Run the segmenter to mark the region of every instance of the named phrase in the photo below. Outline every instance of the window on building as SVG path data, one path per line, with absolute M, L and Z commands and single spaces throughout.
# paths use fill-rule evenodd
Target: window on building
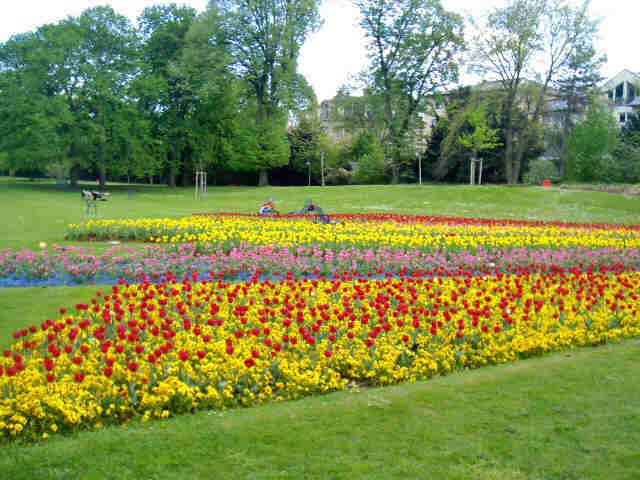
M 624 95 L 624 83 L 622 83 L 618 85 L 615 90 L 615 99 L 616 101 L 620 101 L 623 99 Z
M 635 95 L 635 90 L 633 86 L 634 85 L 628 84 L 627 87 L 628 96 L 627 99 L 627 103 L 631 103 L 635 98 L 636 94 Z

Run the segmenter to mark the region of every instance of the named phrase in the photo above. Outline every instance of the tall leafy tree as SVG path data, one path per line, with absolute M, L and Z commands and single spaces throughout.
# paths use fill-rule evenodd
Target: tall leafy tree
M 600 73 L 600 68 L 606 61 L 606 55 L 598 55 L 592 44 L 582 45 L 578 44 L 572 56 L 553 83 L 555 92 L 553 94 L 558 113 L 557 121 L 552 128 L 552 144 L 561 160 L 565 158 L 564 154 L 570 135 L 578 120 L 591 104 L 593 94 L 597 91 L 599 85 L 604 78 Z M 565 162 L 560 161 L 560 175 L 564 176 L 566 169 Z
M 444 9 L 439 0 L 355 0 L 362 16 L 361 23 L 368 41 L 370 65 L 362 77 L 373 95 L 382 99 L 384 125 L 386 129 L 385 141 L 392 159 L 392 183 L 398 183 L 405 149 L 412 126 L 420 125 L 418 114 L 425 109 L 430 98 L 442 88 L 457 80 L 458 72 L 457 56 L 463 48 L 463 21 L 460 16 Z
M 211 171 L 213 181 L 227 170 L 239 166 L 238 170 L 247 171 L 251 168 L 243 168 L 246 159 L 252 159 L 258 150 L 254 102 L 247 94 L 247 84 L 233 73 L 232 66 L 233 60 L 223 27 L 222 17 L 216 8 L 212 7 L 196 18 L 187 33 L 182 54 L 179 60 L 173 64 L 172 71 L 181 76 L 186 92 L 189 92 L 190 106 L 186 111 L 189 130 L 189 137 L 194 153 L 194 166 Z
M 613 155 L 620 142 L 620 135 L 614 118 L 606 107 L 593 101 L 588 110 L 585 118 L 576 125 L 570 136 L 565 154 L 569 178 L 576 181 L 591 182 L 597 181 L 610 176 L 612 164 Z
M 14 143 L 6 146 L 16 152 L 10 157 L 24 166 L 37 167 L 37 162 L 64 165 L 71 168 L 71 175 L 74 180 L 80 168 L 98 171 L 101 182 L 105 182 L 107 173 L 118 175 L 143 171 L 153 165 L 145 156 L 149 148 L 145 140 L 148 127 L 136 109 L 137 99 L 132 93 L 132 81 L 139 71 L 137 60 L 137 39 L 130 21 L 106 6 L 86 10 L 80 17 L 70 17 L 56 24 L 44 25 L 32 33 L 18 36 L 2 45 L 0 63 L 2 90 L 12 94 L 1 99 L 6 102 L 4 121 L 0 120 L 4 138 Z
M 125 160 L 118 154 L 121 148 L 120 143 L 129 139 L 117 136 L 127 133 L 126 124 L 128 120 L 124 107 L 131 85 L 131 80 L 139 71 L 137 61 L 137 38 L 131 22 L 125 17 L 118 14 L 109 7 L 95 7 L 84 11 L 77 20 L 84 41 L 83 46 L 84 62 L 80 68 L 80 95 L 84 103 L 87 124 L 92 142 L 90 146 L 90 165 L 97 169 L 101 186 L 105 184 L 108 171 L 120 175 L 128 169 Z
M 170 187 L 175 187 L 181 170 L 188 171 L 189 154 L 194 150 L 189 141 L 193 138 L 191 128 L 191 115 L 197 109 L 193 91 L 183 71 L 175 66 L 182 60 L 187 43 L 187 35 L 196 18 L 197 13 L 193 8 L 172 4 L 149 7 L 144 10 L 138 20 L 143 43 L 141 49 L 143 76 L 137 83 L 137 92 L 141 99 L 141 106 L 146 113 L 151 123 L 151 132 L 156 149 L 164 157 L 163 162 L 168 174 L 168 183 Z
M 65 134 L 65 127 L 70 121 L 69 112 L 56 84 L 56 72 L 51 67 L 51 47 L 45 36 L 48 27 L 43 27 L 36 32 L 16 35 L 0 46 L 0 149 L 7 153 L 7 163 L 10 171 L 23 170 L 35 173 L 43 170 L 45 165 L 62 162 L 67 152 L 68 138 Z
M 298 72 L 298 59 L 301 47 L 308 35 L 319 27 L 318 0 L 212 0 L 208 8 L 219 16 L 219 23 L 215 33 L 226 40 L 231 56 L 231 71 L 246 82 L 252 98 L 251 104 L 255 109 L 255 124 L 259 154 L 247 157 L 243 167 L 259 170 L 259 185 L 268 184 L 268 169 L 286 164 L 289 160 L 285 129 L 289 111 L 313 95 L 306 81 Z
M 502 145 L 499 139 L 497 128 L 491 128 L 489 124 L 488 111 L 488 101 L 475 106 L 466 113 L 466 120 L 472 131 L 462 133 L 458 139 L 459 144 L 472 151 L 474 160 L 479 153 L 487 150 L 491 150 Z
M 506 6 L 492 10 L 484 24 L 478 24 L 472 63 L 477 72 L 490 75 L 501 84 L 505 97 L 502 111 L 505 139 L 504 161 L 507 183 L 512 184 L 519 182 L 524 154 L 531 140 L 530 127 L 538 122 L 546 109 L 550 89 L 556 81 L 593 58 L 579 53 L 590 51 L 597 30 L 597 22 L 591 19 L 588 14 L 589 0 L 585 1 L 581 6 L 574 8 L 566 0 L 510 0 Z M 523 101 L 523 93 L 532 96 L 531 115 L 520 115 L 519 110 Z M 533 95 L 523 91 L 532 88 L 537 90 Z M 542 75 L 535 72 L 543 69 Z

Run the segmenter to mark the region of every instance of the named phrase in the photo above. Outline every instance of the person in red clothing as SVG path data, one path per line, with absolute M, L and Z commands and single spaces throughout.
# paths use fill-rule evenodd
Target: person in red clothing
M 261 214 L 279 214 L 279 212 L 275 209 L 275 205 L 272 199 L 268 198 L 263 204 L 260 208 L 258 213 Z

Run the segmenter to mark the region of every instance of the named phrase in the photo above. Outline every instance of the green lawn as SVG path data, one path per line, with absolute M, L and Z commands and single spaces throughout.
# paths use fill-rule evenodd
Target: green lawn
M 225 412 L 203 412 L 173 419 L 54 438 L 30 448 L 15 445 L 0 447 L 0 479 L 90 478 L 225 478 L 300 478 L 551 479 L 640 479 L 640 342 L 636 339 L 618 344 L 560 353 L 517 363 L 456 374 L 415 384 L 334 394 L 303 400 Z M 327 212 L 387 212 L 440 215 L 630 223 L 640 223 L 640 198 L 613 194 L 524 187 L 414 186 L 393 186 L 284 188 L 212 187 L 206 199 L 195 202 L 192 189 L 171 189 L 155 186 L 135 186 L 131 196 L 126 185 L 110 187 L 112 198 L 100 206 L 101 217 L 175 216 L 205 211 L 255 212 L 265 197 L 272 197 L 281 211 L 299 208 L 309 196 Z M 39 242 L 70 244 L 62 240 L 67 223 L 84 220 L 84 206 L 79 194 L 45 182 L 30 183 L 0 178 L 0 248 L 37 247 Z M 0 289 L 0 347 L 11 344 L 11 331 L 55 315 L 59 307 L 90 299 L 99 286 Z M 108 244 L 93 244 L 100 250 Z
M 224 412 L 202 412 L 173 419 L 54 438 L 30 448 L 11 446 L 0 448 L 0 477 L 12 480 L 62 478 L 94 479 L 312 479 L 515 479 L 640 479 L 640 343 L 635 340 L 612 346 L 585 349 L 433 379 L 427 382 L 354 392 L 343 392 L 297 401 Z
M 281 213 L 301 208 L 308 196 L 327 212 L 386 212 L 452 216 L 623 223 L 640 223 L 640 196 L 636 196 L 538 187 L 401 185 L 395 186 L 302 187 L 210 187 L 207 196 L 202 200 L 195 200 L 193 190 L 189 188 L 170 189 L 158 186 L 137 186 L 116 185 L 107 188 L 112 194 L 110 200 L 99 204 L 99 217 L 108 218 L 187 215 L 195 212 L 222 211 L 255 212 L 267 197 L 272 197 Z M 0 228 L 0 248 L 36 247 L 41 241 L 65 244 L 63 237 L 67 224 L 85 220 L 85 205 L 79 193 L 50 183 L 9 181 L 0 177 L 0 217 L 5 220 Z

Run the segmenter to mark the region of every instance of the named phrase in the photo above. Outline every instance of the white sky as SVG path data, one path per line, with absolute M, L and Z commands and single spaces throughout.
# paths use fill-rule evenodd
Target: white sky
M 324 0 L 321 11 L 324 21 L 323 27 L 309 38 L 301 52 L 300 69 L 314 88 L 319 100 L 331 98 L 340 86 L 348 82 L 351 76 L 358 73 L 365 65 L 367 60 L 361 31 L 358 26 L 357 11 L 348 0 Z M 14 34 L 33 30 L 44 23 L 55 23 L 68 16 L 78 16 L 84 9 L 107 3 L 117 12 L 134 20 L 146 6 L 174 3 L 166 0 L 0 0 L 0 43 Z M 640 71 L 640 56 L 634 47 L 638 42 L 638 20 L 640 16 L 640 0 L 592 0 L 591 17 L 602 19 L 597 44 L 600 51 L 607 54 L 608 62 L 601 71 L 605 77 L 610 77 L 627 68 L 633 71 Z M 505 0 L 441 0 L 445 8 L 463 14 L 480 15 L 491 7 L 504 5 Z M 200 12 L 206 8 L 207 0 L 175 0 L 175 3 L 190 5 Z

